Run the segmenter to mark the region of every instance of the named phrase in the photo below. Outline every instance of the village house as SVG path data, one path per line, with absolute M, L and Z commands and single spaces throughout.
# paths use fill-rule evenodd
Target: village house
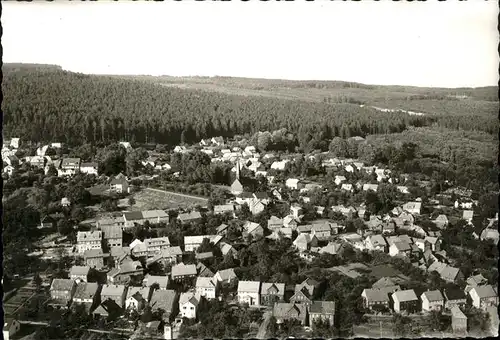
M 142 311 L 143 309 L 149 301 L 152 292 L 151 287 L 129 287 L 127 293 L 125 303 L 125 309 L 131 310 Z
M 288 215 L 283 218 L 283 226 L 289 228 L 293 228 L 291 229 L 296 230 L 300 221 L 292 215 Z
M 234 217 L 235 209 L 234 205 L 232 204 L 226 204 L 224 205 L 218 205 L 214 206 L 214 214 L 217 215 L 222 215 L 227 213 Z
M 297 237 L 293 242 L 293 244 L 299 251 L 300 252 L 304 252 L 311 249 L 313 247 L 317 247 L 318 245 L 318 240 L 316 236 L 311 234 L 300 233 Z
M 377 192 L 378 188 L 378 185 L 376 184 L 363 184 L 362 189 L 364 191 L 371 191 L 369 190 L 376 192 Z
M 171 274 L 172 280 L 177 281 L 179 281 L 188 280 L 197 276 L 197 270 L 195 265 L 193 264 L 184 265 L 182 262 L 178 264 L 173 266 L 171 270 Z
M 302 210 L 302 207 L 300 205 L 296 204 L 292 204 L 290 208 L 290 212 L 293 217 L 297 219 L 300 219 L 300 214 Z
M 280 161 L 276 161 L 271 164 L 271 169 L 276 170 L 282 171 L 285 170 L 286 164 L 290 161 L 288 160 L 284 160 Z
M 113 284 L 129 284 L 133 282 L 141 282 L 143 278 L 143 268 L 141 262 L 137 261 L 127 260 L 120 263 L 117 263 L 117 267 L 110 270 L 107 274 L 107 279 L 108 283 Z
M 246 235 L 250 235 L 254 238 L 265 235 L 264 234 L 264 230 L 260 224 L 248 221 L 243 225 L 243 236 L 246 237 L 248 236 Z
M 420 298 L 422 302 L 422 310 L 427 312 L 434 311 L 442 311 L 444 308 L 444 298 L 442 294 L 439 290 L 437 290 L 429 291 L 429 290 L 421 294 Z
M 279 218 L 275 216 L 271 216 L 269 220 L 268 221 L 268 229 L 271 231 L 273 231 L 281 229 L 283 226 L 283 219 Z
M 205 238 L 211 241 L 211 243 L 216 236 L 217 235 L 200 235 L 196 236 L 185 236 L 184 239 L 184 248 L 185 252 L 195 252 L 196 250 L 202 243 Z
M 477 308 L 485 310 L 489 307 L 494 306 L 494 307 L 498 306 L 498 296 L 497 289 L 491 285 L 483 285 L 481 286 L 477 286 L 472 288 L 468 293 L 472 301 L 472 305 Z
M 248 204 L 249 209 L 252 214 L 252 215 L 256 215 L 264 211 L 266 206 L 262 200 L 258 199 L 252 197 L 252 198 L 249 199 L 247 204 Z
M 73 298 L 73 303 L 85 305 L 87 311 L 90 311 L 99 301 L 100 295 L 98 292 L 100 286 L 96 283 L 80 282 L 76 285 L 75 292 Z
M 161 210 L 150 210 L 148 211 L 136 211 L 124 212 L 123 216 L 125 223 L 125 227 L 130 228 L 134 227 L 136 225 L 143 225 L 147 220 L 150 224 L 167 223 L 169 222 L 169 216 L 165 211 Z
M 80 281 L 87 282 L 90 269 L 90 267 L 84 266 L 73 266 L 70 270 L 69 275 L 70 279 L 74 280 L 75 281 Z
M 178 246 L 173 246 L 166 248 L 165 248 L 161 250 L 159 254 L 157 254 L 153 257 L 147 260 L 147 264 L 150 265 L 157 262 L 161 263 L 163 266 L 175 264 L 182 260 L 182 253 L 183 255 L 181 248 Z
M 312 222 L 311 235 L 312 235 L 316 236 L 319 241 L 326 240 L 328 240 L 332 235 L 332 231 L 336 231 L 337 229 L 336 228 L 332 228 L 332 224 L 329 222 L 324 222 L 314 221 Z
M 217 296 L 217 284 L 213 282 L 212 277 L 198 277 L 196 281 L 195 289 L 198 296 L 203 296 L 207 299 L 215 299 Z
M 102 232 L 104 242 L 103 242 L 107 247 L 107 249 L 111 249 L 113 247 L 122 247 L 123 243 L 123 232 L 122 228 L 118 225 L 101 225 L 100 228 Z
M 235 179 L 235 181 L 231 184 L 231 188 L 230 190 L 232 194 L 236 196 L 242 194 L 244 190 L 244 189 L 239 179 Z
M 77 249 L 78 253 L 83 254 L 85 251 L 93 249 L 101 249 L 102 241 L 102 231 L 93 231 L 85 232 L 79 231 L 77 234 Z
M 477 274 L 469 277 L 466 281 L 467 287 L 466 285 L 465 292 L 467 293 L 474 287 L 488 284 L 488 280 L 481 274 Z
M 169 277 L 167 276 L 159 276 L 147 274 L 144 279 L 143 282 L 143 286 L 147 287 L 151 287 L 155 285 L 157 285 L 159 290 L 164 290 L 168 289 L 169 281 Z
M 334 326 L 335 310 L 336 306 L 334 301 L 313 301 L 311 305 L 308 306 L 309 324 L 312 325 L 317 321 L 322 320 L 329 323 L 329 325 Z
M 178 215 L 178 217 L 177 217 L 182 224 L 185 224 L 199 222 L 202 218 L 200 212 L 196 211 L 192 211 L 188 213 L 183 213 Z
M 336 174 L 334 182 L 338 186 L 345 181 L 346 181 L 346 177 L 345 176 L 337 175 Z
M 154 256 L 160 253 L 161 253 L 162 250 L 170 248 L 170 242 L 168 237 L 159 237 L 155 238 L 152 238 L 144 239 L 144 243 L 146 247 L 148 252 L 148 256 Z
M 227 235 L 228 229 L 229 231 L 229 227 L 228 225 L 223 223 L 224 224 L 222 224 L 216 228 L 217 235 L 219 235 L 223 236 Z
M 467 323 L 467 317 L 461 310 L 458 306 L 454 306 L 451 308 L 451 312 L 452 318 L 451 316 L 452 329 L 454 333 L 462 333 L 462 334 L 466 333 L 468 328 Z
M 294 292 L 293 296 L 290 298 L 290 302 L 295 303 L 299 303 L 309 305 L 313 302 L 314 295 L 319 286 L 319 282 L 309 278 L 297 285 L 295 285 Z
M 391 295 L 393 302 L 393 308 L 396 313 L 400 313 L 404 312 L 411 313 L 417 311 L 419 298 L 418 299 L 413 289 L 408 290 L 400 290 L 395 292 Z
M 369 236 L 365 239 L 366 250 L 367 249 L 371 251 L 380 251 L 384 252 L 387 248 L 387 243 L 383 236 L 378 234 L 373 235 Z
M 341 190 L 345 191 L 352 192 L 354 191 L 353 186 L 352 184 L 342 183 L 341 188 Z
M 85 174 L 98 176 L 98 164 L 95 162 L 91 162 L 89 163 L 81 163 L 80 168 L 80 172 Z
M 141 240 L 135 239 L 130 245 L 131 250 L 131 254 L 136 258 L 147 257 L 149 253 L 148 254 L 148 249 L 145 243 L 140 241 Z
M 76 289 L 76 284 L 74 280 L 68 279 L 53 279 L 50 289 L 50 294 L 52 302 L 59 305 L 67 306 L 71 303 L 74 293 Z
M 196 253 L 195 255 L 195 259 L 198 261 L 204 260 L 211 259 L 214 257 L 213 252 L 203 252 L 201 253 Z M 212 273 L 210 276 L 211 276 L 214 274 Z
M 106 284 L 102 286 L 101 295 L 101 301 L 103 302 L 109 299 L 114 301 L 119 307 L 123 309 L 125 305 L 125 301 L 127 289 L 126 286 L 122 285 L 112 285 Z
M 389 250 L 389 255 L 392 256 L 404 256 L 409 257 L 411 253 L 411 248 L 410 244 L 404 241 L 400 241 L 402 242 L 395 242 L 390 245 Z
M 155 290 L 152 295 L 150 301 L 149 305 L 151 306 L 151 311 L 154 313 L 158 311 L 163 311 L 162 317 L 164 321 L 169 321 L 172 317 L 176 315 L 178 305 L 177 304 L 177 294 L 175 290 Z
M 238 284 L 237 294 L 238 298 L 238 302 L 242 304 L 246 302 L 249 306 L 256 307 L 260 306 L 260 287 L 261 285 L 259 281 L 239 281 Z
M 383 289 L 375 289 L 364 289 L 361 295 L 363 300 L 363 304 L 365 308 L 372 310 L 377 310 L 377 308 L 385 308 L 389 309 L 389 304 L 390 302 L 388 293 Z
M 183 292 L 185 293 L 181 293 L 179 300 L 179 310 L 183 318 L 192 319 L 196 319 L 197 315 L 197 310 L 199 303 L 199 297 L 198 297 L 192 292 Z
M 117 176 L 111 180 L 110 185 L 110 190 L 117 193 L 130 193 L 130 188 L 126 179 L 123 175 L 121 176 L 119 175 Z
M 462 289 L 456 288 L 452 289 L 448 288 L 443 289 L 443 293 L 445 300 L 445 304 L 444 306 L 446 310 L 450 310 L 454 307 L 456 306 L 460 308 L 462 308 L 466 305 L 467 299 L 466 295 Z
M 306 325 L 308 316 L 307 309 L 306 305 L 302 304 L 299 304 L 279 302 L 274 305 L 273 310 L 273 315 L 276 319 L 277 323 L 282 323 L 286 320 L 290 320 L 294 319 L 298 321 L 303 325 Z
M 273 306 L 277 302 L 284 302 L 285 287 L 285 283 L 268 283 L 262 282 L 260 290 L 260 304 L 267 306 Z
M 76 174 L 79 171 L 80 167 L 80 158 L 64 158 L 61 163 L 61 167 L 58 171 L 58 175 L 59 177 L 66 176 L 72 176 Z
M 3 172 L 7 174 L 10 178 L 14 172 L 15 168 L 13 166 L 9 165 L 3 167 Z
M 100 249 L 94 249 L 86 250 L 83 255 L 85 263 L 85 265 L 91 268 L 98 269 L 100 269 L 104 267 L 104 259 L 109 255 L 103 253 L 102 249 L 98 248 Z
M 115 217 L 98 219 L 96 222 L 96 227 L 105 233 L 104 232 L 103 227 L 112 226 L 116 226 L 122 228 L 125 226 L 125 220 L 122 214 L 121 216 Z
M 430 272 L 434 271 L 438 272 L 442 279 L 448 282 L 455 282 L 458 280 L 463 279 L 463 275 L 459 268 L 457 268 L 453 267 L 441 262 L 434 262 L 428 267 L 427 271 Z
M 197 273 L 198 277 L 205 277 L 212 278 L 214 275 L 214 273 L 206 266 L 201 262 L 198 262 L 196 266 Z
M 303 188 L 304 187 L 304 183 L 300 179 L 294 178 L 290 178 L 286 180 L 285 185 L 290 189 L 295 190 L 299 190 Z
M 230 255 L 234 258 L 237 258 L 237 250 L 231 245 L 227 243 L 223 242 L 221 242 L 219 246 L 223 256 Z
M 473 210 L 464 210 L 463 213 L 462 219 L 470 223 L 472 222 L 474 215 L 474 214 Z
M 434 237 L 429 236 L 425 237 L 425 241 L 429 243 L 430 247 L 430 249 L 434 252 L 439 252 L 441 249 L 441 241 L 438 237 Z
M 213 278 L 214 281 L 222 284 L 223 283 L 230 283 L 238 280 L 238 278 L 233 268 L 229 268 L 231 269 L 226 269 L 217 271 Z

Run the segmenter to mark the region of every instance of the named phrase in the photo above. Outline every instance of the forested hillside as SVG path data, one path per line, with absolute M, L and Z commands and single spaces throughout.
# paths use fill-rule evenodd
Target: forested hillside
M 310 140 L 326 140 L 337 136 L 344 137 L 402 132 L 410 126 L 424 126 L 436 123 L 446 126 L 494 132 L 496 116 L 477 116 L 469 115 L 449 117 L 432 115 L 424 116 L 411 116 L 401 112 L 385 113 L 344 100 L 327 103 L 265 97 L 234 95 L 223 93 L 162 86 L 150 81 L 78 74 L 64 71 L 51 67 L 22 67 L 18 64 L 13 67 L 4 65 L 3 95 L 4 136 L 16 136 L 33 141 L 60 141 L 72 145 L 123 140 L 174 145 L 180 142 L 193 142 L 203 138 L 221 135 L 228 137 L 238 134 L 252 134 L 258 131 L 270 131 L 285 128 L 297 137 L 298 146 L 311 145 Z M 345 83 L 352 87 L 358 88 L 371 87 L 363 84 Z M 338 86 L 337 82 L 330 82 Z

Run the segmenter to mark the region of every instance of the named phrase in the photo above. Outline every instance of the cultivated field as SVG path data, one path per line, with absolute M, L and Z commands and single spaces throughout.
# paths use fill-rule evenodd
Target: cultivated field
M 203 198 L 165 191 L 157 189 L 147 188 L 132 195 L 135 200 L 135 204 L 128 209 L 135 211 L 160 209 L 161 210 L 166 210 L 182 208 L 190 208 L 198 205 L 202 206 L 207 206 L 208 200 Z

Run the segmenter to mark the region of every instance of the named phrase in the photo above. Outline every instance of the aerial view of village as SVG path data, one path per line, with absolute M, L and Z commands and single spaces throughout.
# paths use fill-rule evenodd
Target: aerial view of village
M 30 340 L 67 339 L 96 340 L 114 339 L 349 338 L 498 337 L 498 86 L 452 87 L 369 85 L 358 82 L 281 80 L 229 77 L 189 77 L 95 74 L 64 69 L 56 63 L 10 62 L 3 64 L 2 224 L 3 228 L 3 338 Z M 30 4 L 9 4 L 3 15 L 25 15 Z

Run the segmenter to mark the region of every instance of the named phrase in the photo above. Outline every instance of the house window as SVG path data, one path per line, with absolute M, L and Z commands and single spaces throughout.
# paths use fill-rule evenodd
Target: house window
M 186 307 L 186 306 L 184 306 L 183 308 L 185 311 Z
M 190 310 L 194 310 L 194 307 L 190 307 Z

